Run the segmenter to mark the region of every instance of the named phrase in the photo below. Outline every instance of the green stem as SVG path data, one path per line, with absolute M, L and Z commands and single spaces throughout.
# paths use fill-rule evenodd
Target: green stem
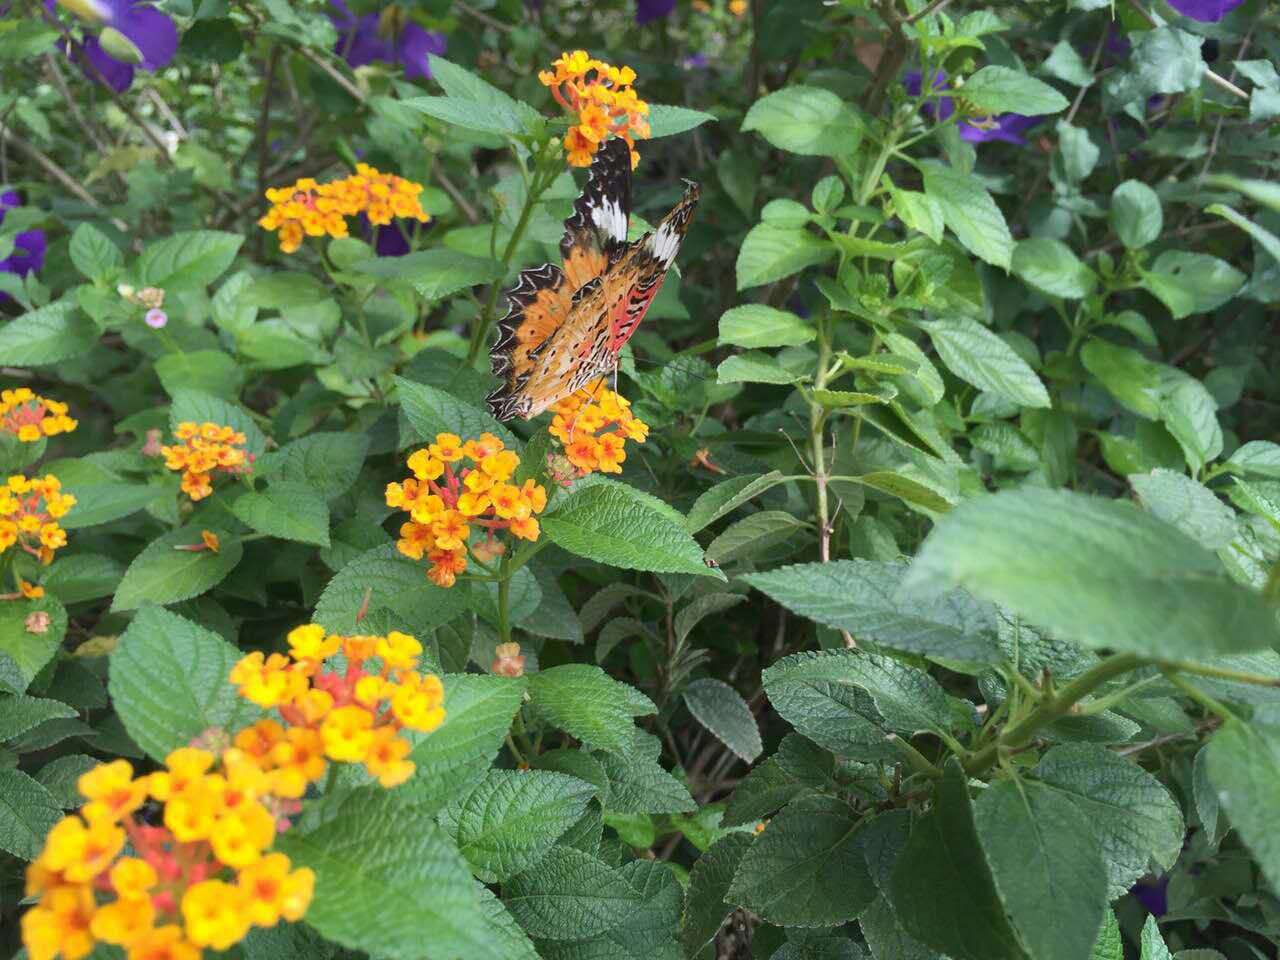
M 1003 730 L 994 742 L 969 756 L 964 763 L 965 772 L 972 776 L 984 772 L 997 761 L 1002 750 L 1017 748 L 1029 742 L 1037 731 L 1048 724 L 1070 713 L 1073 706 L 1107 681 L 1141 666 L 1147 661 L 1135 654 L 1121 653 L 1108 657 L 1061 688 L 1056 695 L 1044 699 L 1024 718 Z
M 926 758 L 907 741 L 895 734 L 890 734 L 887 739 L 902 755 L 904 759 L 915 771 L 933 779 L 941 779 L 943 775 L 942 771 Z
M 1235 682 L 1261 686 L 1280 687 L 1280 678 L 1268 677 L 1263 675 L 1191 662 L 1181 661 L 1174 661 L 1165 665 L 1180 672 Z
M 1177 675 L 1172 669 L 1162 668 L 1161 672 L 1167 680 L 1179 689 L 1188 697 L 1202 706 L 1209 712 L 1218 716 L 1224 720 L 1233 720 L 1237 717 L 1227 708 L 1215 699 Z
M 510 584 L 512 572 L 509 559 L 503 556 L 500 566 L 498 584 L 498 596 L 497 601 L 499 638 L 502 643 L 511 643 L 510 614 L 509 610 L 510 602 Z

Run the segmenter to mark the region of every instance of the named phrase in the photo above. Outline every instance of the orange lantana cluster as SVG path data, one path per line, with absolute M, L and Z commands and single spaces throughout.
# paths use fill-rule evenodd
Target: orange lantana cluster
M 254 457 L 245 451 L 246 435 L 230 427 L 208 422 L 201 424 L 182 421 L 174 432 L 179 444 L 159 447 L 168 469 L 182 472 L 181 489 L 195 502 L 212 494 L 211 476 L 216 471 L 232 474 L 244 473 L 249 469 Z
M 268 850 L 296 807 L 273 793 L 275 781 L 251 752 L 229 747 L 218 757 L 206 748 L 182 747 L 169 754 L 162 771 L 136 778 L 128 761 L 118 760 L 94 768 L 79 778 L 78 789 L 88 802 L 51 828 L 39 857 L 27 868 L 26 893 L 38 901 L 21 919 L 22 937 L 31 960 L 78 960 L 92 952 L 98 942 L 121 946 L 129 960 L 200 960 L 204 946 L 223 951 L 245 937 L 252 926 L 272 927 L 280 920 L 297 921 L 306 912 L 312 897 L 315 877 L 309 868 L 292 869 L 288 856 Z M 162 825 L 147 825 L 138 814 L 147 800 L 163 803 Z
M 520 539 L 537 540 L 541 529 L 535 515 L 546 509 L 547 491 L 531 479 L 518 486 L 510 482 L 520 462 L 518 455 L 505 449 L 502 440 L 488 433 L 465 443 L 455 434 L 439 433 L 435 442 L 411 455 L 406 463 L 415 476 L 386 486 L 386 505 L 407 511 L 412 519 L 401 526 L 397 546 L 401 554 L 416 560 L 425 557 L 432 563 L 426 575 L 440 587 L 452 587 L 467 565 L 469 539 L 472 525 L 484 529 L 486 538 L 470 547 L 473 555 L 484 562 L 502 554 L 506 547 L 495 539 L 495 532 L 505 530 Z
M 361 763 L 384 787 L 394 787 L 411 777 L 416 765 L 406 758 L 412 745 L 399 735 L 402 728 L 430 733 L 445 721 L 443 685 L 437 676 L 415 672 L 423 647 L 414 637 L 393 631 L 384 636 L 342 636 L 330 634 L 315 624 L 295 628 L 288 636 L 290 655 L 251 653 L 237 663 L 230 676 L 244 697 L 264 708 L 275 708 L 287 727 L 268 720 L 249 728 L 261 745 L 246 748 L 256 755 L 270 756 L 294 772 L 295 797 L 325 772 L 326 760 Z M 346 660 L 345 670 L 324 670 L 325 661 L 341 652 Z M 369 662 L 375 658 L 381 665 L 375 669 Z
M 6 486 L 0 486 L 0 554 L 15 544 L 45 565 L 52 563 L 55 551 L 67 543 L 66 533 L 57 522 L 75 505 L 77 499 L 73 495 L 61 492 L 61 483 L 52 473 L 40 478 L 28 478 L 22 475 L 9 476 Z
M 629 67 L 617 67 L 591 57 L 586 51 L 578 50 L 564 54 L 552 63 L 554 70 L 539 72 L 540 83 L 550 88 L 555 99 L 577 121 L 565 135 L 564 146 L 570 165 L 588 167 L 601 143 L 611 135 L 621 137 L 631 149 L 632 168 L 638 164 L 639 155 L 634 146 L 634 139 L 649 137 L 648 104 L 638 98 L 632 86 L 637 74 Z
M 421 207 L 419 196 L 423 190 L 422 185 L 391 174 L 385 174 L 366 164 L 359 163 L 355 175 L 322 184 L 311 178 L 302 178 L 290 186 L 267 189 L 266 196 L 273 206 L 258 222 L 266 230 L 279 232 L 280 250 L 290 254 L 300 247 L 305 236 L 317 237 L 327 235 L 337 238 L 348 236 L 347 217 L 364 214 L 372 225 L 388 225 L 395 217 L 410 218 L 426 223 L 431 218 Z
M 47 399 L 36 394 L 27 387 L 0 390 L 0 433 L 13 434 L 20 442 L 35 442 L 43 438 L 73 431 L 79 422 L 68 416 L 68 406 L 64 403 Z
M 610 473 L 622 473 L 621 463 L 626 460 L 625 439 L 642 443 L 647 439 L 649 427 L 631 413 L 629 401 L 605 387 L 602 379 L 591 386 L 557 403 L 552 408 L 555 415 L 549 429 L 550 434 L 561 442 L 565 456 L 581 477 L 595 471 Z

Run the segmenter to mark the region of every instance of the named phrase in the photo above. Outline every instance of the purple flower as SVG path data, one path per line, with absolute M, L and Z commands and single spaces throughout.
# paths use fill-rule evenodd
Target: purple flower
M 698 70 L 707 69 L 709 65 L 709 61 L 705 53 L 697 52 L 685 58 L 681 62 L 682 68 L 686 70 Z
M 1244 0 L 1168 0 L 1169 6 L 1184 16 L 1202 22 L 1218 22 L 1228 13 L 1241 4 Z
M 667 17 L 673 12 L 675 5 L 675 0 L 637 0 L 635 20 L 637 24 L 644 24 L 654 20 Z
M 1041 121 L 1041 116 L 1028 116 L 1015 113 L 1002 113 L 986 121 L 975 123 L 960 121 L 958 127 L 961 138 L 972 143 L 992 142 L 997 140 L 1020 145 L 1025 144 L 1024 132 Z M 951 97 L 939 96 L 937 100 L 928 101 L 920 108 L 926 116 L 939 122 L 949 119 L 956 111 Z M 921 95 L 923 77 L 921 71 L 910 71 L 904 76 L 903 84 L 907 93 L 913 97 Z M 938 94 L 950 88 L 945 72 L 937 71 L 929 91 L 930 95 Z
M 430 78 L 429 54 L 442 55 L 446 50 L 447 43 L 444 35 L 429 31 L 405 19 L 397 6 L 391 5 L 380 13 L 371 13 L 356 18 L 343 0 L 330 0 L 337 13 L 330 13 L 330 18 L 340 36 L 334 50 L 353 68 L 369 64 L 375 60 L 402 64 L 407 79 Z
M 1129 891 L 1150 914 L 1159 918 L 1168 912 L 1168 904 L 1167 891 L 1170 877 L 1166 874 L 1158 878 L 1149 877 L 1139 880 Z
M 0 272 L 10 273 L 22 276 L 41 269 L 44 262 L 47 246 L 45 233 L 41 230 L 18 232 L 13 238 L 14 249 L 6 259 L 0 259 Z M 7 191 L 0 194 L 0 224 L 2 224 L 7 210 L 22 206 L 22 200 L 16 192 Z
M 99 36 L 87 36 L 82 43 L 71 45 L 70 52 L 90 79 L 105 83 L 118 92 L 126 90 L 132 85 L 135 64 L 148 72 L 160 69 L 172 62 L 178 43 L 177 27 L 169 16 L 137 0 L 61 0 L 63 5 L 84 19 L 104 27 Z M 46 0 L 46 9 L 53 13 L 54 0 Z
M 168 318 L 166 313 L 162 309 L 154 308 L 147 311 L 144 317 L 144 321 L 146 325 L 153 329 L 163 329 L 167 324 Z

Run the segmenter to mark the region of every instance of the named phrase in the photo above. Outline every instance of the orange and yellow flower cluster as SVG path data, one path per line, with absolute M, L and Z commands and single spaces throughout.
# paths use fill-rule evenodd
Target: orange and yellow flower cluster
M 629 401 L 604 386 L 604 380 L 598 380 L 596 384 L 557 403 L 552 409 L 555 415 L 549 429 L 550 434 L 562 443 L 565 456 L 581 477 L 595 471 L 621 474 L 621 464 L 626 460 L 625 439 L 642 443 L 647 439 L 649 427 L 631 413 Z
M 185 746 L 169 753 L 163 770 L 137 778 L 125 759 L 101 765 L 80 776 L 77 787 L 88 802 L 53 826 L 37 859 L 27 868 L 26 893 L 38 901 L 21 919 L 22 937 L 31 960 L 80 960 L 100 942 L 123 947 L 129 960 L 200 960 L 204 946 L 223 951 L 245 937 L 252 926 L 271 927 L 281 920 L 296 921 L 304 915 L 312 898 L 315 877 L 309 868 L 294 869 L 286 855 L 268 851 L 285 816 L 298 808 L 272 794 L 272 780 L 253 754 L 231 746 L 218 758 L 209 750 Z M 137 814 L 148 799 L 164 804 L 162 825 L 147 825 Z
M 564 54 L 552 63 L 554 70 L 539 72 L 539 81 L 551 90 L 555 100 L 577 120 L 564 137 L 564 145 L 570 166 L 588 167 L 601 143 L 611 135 L 621 137 L 631 149 L 632 168 L 638 164 L 639 155 L 634 146 L 635 139 L 649 137 L 648 104 L 637 96 L 632 86 L 637 74 L 629 67 L 617 67 L 591 57 L 586 51 L 578 50 Z
M 174 433 L 179 444 L 159 447 L 168 469 L 182 472 L 181 489 L 195 502 L 212 494 L 211 475 L 216 471 L 234 474 L 244 473 L 249 469 L 254 457 L 245 451 L 246 435 L 231 427 L 210 423 L 181 422 Z
M 22 442 L 35 442 L 43 438 L 73 431 L 79 422 L 68 416 L 68 406 L 64 403 L 47 399 L 36 394 L 27 387 L 0 390 L 0 433 L 9 433 Z
M 518 455 L 504 448 L 503 441 L 489 433 L 464 443 L 457 434 L 439 433 L 435 442 L 411 455 L 406 463 L 415 476 L 387 486 L 385 496 L 386 505 L 407 511 L 412 519 L 401 526 L 397 547 L 402 555 L 417 560 L 425 556 L 431 563 L 427 576 L 440 587 L 452 587 L 466 567 L 472 525 L 485 531 L 485 539 L 471 546 L 471 553 L 483 562 L 505 553 L 505 547 L 495 539 L 495 532 L 505 530 L 518 539 L 536 540 L 541 532 L 535 515 L 546 509 L 547 491 L 531 479 L 518 486 L 510 482 L 520 462 Z
M 399 734 L 403 728 L 427 733 L 439 727 L 446 718 L 443 686 L 438 676 L 415 672 L 423 647 L 414 637 L 393 631 L 384 636 L 341 636 L 328 634 L 323 627 L 313 624 L 296 628 L 288 634 L 290 655 L 251 653 L 237 663 L 230 676 L 245 698 L 265 708 L 275 708 L 287 726 L 266 719 L 236 739 L 252 755 L 269 757 L 285 772 L 284 795 L 301 796 L 308 782 L 318 780 L 325 772 L 327 760 L 361 763 L 385 787 L 394 787 L 411 777 L 416 765 L 406 758 L 412 745 Z M 341 652 L 347 662 L 343 671 L 323 670 L 326 660 Z M 260 740 L 257 746 L 250 745 L 248 737 Z M 378 668 L 369 664 L 376 657 Z
M 422 208 L 419 197 L 424 186 L 392 174 L 385 174 L 366 164 L 359 163 L 355 175 L 322 184 L 311 178 L 300 179 L 291 186 L 267 189 L 266 196 L 273 206 L 258 222 L 266 231 L 279 231 L 280 250 L 286 254 L 296 251 L 301 245 L 305 236 L 317 237 L 327 235 L 336 238 L 349 236 L 346 217 L 362 214 L 374 225 L 388 225 L 395 217 L 410 218 L 426 223 L 431 218 Z
M 61 492 L 61 482 L 52 473 L 40 478 L 30 478 L 20 475 L 9 476 L 6 486 L 0 487 L 0 554 L 15 544 L 47 566 L 52 562 L 55 551 L 67 543 L 66 533 L 57 522 L 75 505 L 77 499 L 73 495 Z

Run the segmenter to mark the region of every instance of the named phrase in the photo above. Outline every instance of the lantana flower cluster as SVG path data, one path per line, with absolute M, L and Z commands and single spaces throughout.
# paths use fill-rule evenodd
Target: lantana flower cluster
M 88 802 L 51 828 L 41 852 L 27 870 L 26 894 L 39 899 L 21 920 L 22 937 L 31 960 L 78 960 L 92 952 L 98 942 L 124 947 L 128 960 L 198 960 L 205 946 L 222 951 L 245 937 L 252 926 L 271 927 L 281 920 L 296 921 L 304 915 L 312 898 L 315 874 L 306 867 L 294 869 L 287 855 L 269 851 L 278 829 L 288 825 L 283 813 L 297 810 L 272 795 L 272 780 L 252 753 L 229 747 L 218 758 L 210 750 L 188 746 L 169 753 L 163 770 L 137 778 L 126 759 L 95 767 L 78 778 L 78 789 Z M 143 822 L 142 807 L 149 800 L 164 804 L 160 824 Z
M 504 554 L 505 546 L 495 539 L 495 532 L 506 531 L 516 538 L 536 541 L 541 531 L 535 515 L 546 509 L 547 491 L 531 479 L 518 486 L 510 482 L 520 462 L 519 455 L 505 449 L 502 440 L 488 432 L 464 443 L 457 434 L 439 433 L 434 443 L 413 453 L 406 463 L 415 476 L 387 486 L 385 496 L 386 505 L 407 511 L 412 519 L 401 526 L 398 552 L 416 561 L 425 557 L 432 563 L 426 575 L 434 583 L 447 589 L 467 567 L 469 539 L 474 526 L 484 531 L 484 539 L 470 546 L 472 554 L 483 562 Z
M 182 421 L 175 430 L 176 445 L 159 447 L 168 469 L 182 473 L 181 490 L 195 502 L 212 494 L 212 475 L 216 472 L 231 474 L 243 473 L 250 470 L 254 457 L 245 450 L 246 439 L 245 434 L 230 427 L 208 422 L 201 424 Z
M 299 797 L 307 784 L 322 777 L 328 760 L 359 763 L 386 788 L 397 786 L 411 776 L 416 766 L 407 758 L 412 744 L 399 733 L 404 729 L 430 733 L 445 721 L 444 688 L 438 676 L 415 672 L 423 647 L 413 636 L 393 631 L 384 636 L 342 636 L 327 633 L 323 627 L 312 624 L 296 628 L 288 634 L 289 655 L 252 652 L 237 663 L 230 676 L 244 697 L 262 707 L 276 709 L 286 726 L 267 720 L 249 729 L 261 742 L 257 748 L 244 744 L 253 754 L 270 756 L 293 774 L 293 782 L 282 786 Z M 341 653 L 346 661 L 345 670 L 325 669 L 326 661 Z
M 630 402 L 617 393 L 606 388 L 602 379 L 593 385 L 559 402 L 551 408 L 555 415 L 549 428 L 550 434 L 562 443 L 564 455 L 580 477 L 596 471 L 607 473 L 622 473 L 621 464 L 626 460 L 625 443 L 627 439 L 644 443 L 650 427 L 631 413 Z
M 13 434 L 20 442 L 35 442 L 43 438 L 74 431 L 79 422 L 68 416 L 68 406 L 64 403 L 48 399 L 38 395 L 27 387 L 0 390 L 0 433 Z
M 52 563 L 55 551 L 67 543 L 66 531 L 56 521 L 66 515 L 76 502 L 74 495 L 62 492 L 60 482 L 54 474 L 47 474 L 43 477 L 29 478 L 22 475 L 11 475 L 0 491 L 0 553 L 15 545 L 36 558 L 45 566 Z
M 257 223 L 266 230 L 279 232 L 280 250 L 286 254 L 294 252 L 300 247 L 305 236 L 317 237 L 327 235 L 335 238 L 348 237 L 347 217 L 362 214 L 375 226 L 389 225 L 395 217 L 414 219 L 423 223 L 431 220 L 418 199 L 424 186 L 392 174 L 385 174 L 366 164 L 359 163 L 355 175 L 321 184 L 312 178 L 301 178 L 291 186 L 267 189 L 266 196 L 273 206 Z
M 577 120 L 564 137 L 564 145 L 569 165 L 581 167 L 589 166 L 601 143 L 611 135 L 622 138 L 631 150 L 632 168 L 638 164 L 639 156 L 634 144 L 635 138 L 649 138 L 648 104 L 639 98 L 632 87 L 637 75 L 629 66 L 617 67 L 592 57 L 586 51 L 577 50 L 572 53 L 564 53 L 552 63 L 553 70 L 539 71 L 539 81 L 551 90 L 555 101 Z

